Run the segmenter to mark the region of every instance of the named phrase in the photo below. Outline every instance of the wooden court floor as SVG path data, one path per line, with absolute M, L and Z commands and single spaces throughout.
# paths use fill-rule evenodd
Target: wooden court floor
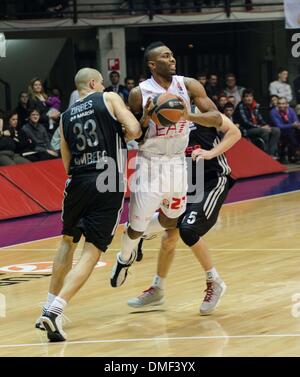
M 218 222 L 205 239 L 211 247 L 216 266 L 227 284 L 228 289 L 215 313 L 206 317 L 200 316 L 198 309 L 205 287 L 204 275 L 191 253 L 182 242 L 178 243 L 176 257 L 166 285 L 166 301 L 163 306 L 136 312 L 126 305 L 127 300 L 149 287 L 155 268 L 159 239 L 145 242 L 145 253 L 143 261 L 134 265 L 125 285 L 114 290 L 109 283 L 110 270 L 120 243 L 121 226 L 110 249 L 103 259 L 106 265 L 96 269 L 87 283 L 66 309 L 66 315 L 71 319 L 64 327 L 68 337 L 68 343 L 49 344 L 44 333 L 34 329 L 33 324 L 40 311 L 39 303 L 44 300 L 49 284 L 48 267 L 59 241 L 58 237 L 0 249 L 0 356 L 220 356 L 300 356 L 300 191 L 292 193 L 237 203 L 224 206 Z M 32 272 L 32 264 L 40 266 L 41 272 Z

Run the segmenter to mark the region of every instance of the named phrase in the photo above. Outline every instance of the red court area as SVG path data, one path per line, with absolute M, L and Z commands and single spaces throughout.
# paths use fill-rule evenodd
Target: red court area
M 60 211 L 62 202 L 66 176 L 61 159 L 46 161 L 29 164 L 3 167 L 0 168 L 0 220 L 25 216 L 46 212 Z M 232 175 L 235 179 L 251 177 L 262 175 L 282 172 L 286 170 L 284 166 L 275 161 L 266 154 L 245 139 L 241 139 L 226 155 L 232 170 Z M 136 151 L 128 151 L 128 160 L 134 159 L 136 155 Z M 128 178 L 135 171 L 131 168 L 128 172 Z M 131 160 L 130 167 L 135 164 Z M 129 196 L 129 192 L 127 192 L 127 197 Z

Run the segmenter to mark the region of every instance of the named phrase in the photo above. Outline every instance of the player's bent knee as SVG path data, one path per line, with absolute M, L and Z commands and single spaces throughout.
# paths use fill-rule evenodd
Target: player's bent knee
M 169 234 L 166 232 L 165 232 L 162 237 L 162 248 L 171 252 L 171 251 L 175 251 L 176 244 L 178 239 L 178 232 L 177 232 L 173 234 Z
M 136 239 L 142 236 L 143 234 L 143 232 L 141 232 L 133 230 L 130 226 L 127 231 L 129 238 L 134 240 L 135 239 Z
M 180 226 L 179 230 L 180 234 L 180 236 L 183 241 L 187 246 L 191 247 L 199 241 L 200 237 L 200 235 L 188 226 Z

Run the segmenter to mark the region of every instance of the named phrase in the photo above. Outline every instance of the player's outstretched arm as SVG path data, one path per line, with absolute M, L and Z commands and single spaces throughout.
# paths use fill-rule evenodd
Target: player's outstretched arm
M 192 122 L 200 124 L 204 126 L 213 127 L 220 127 L 222 123 L 221 113 L 218 111 L 216 106 L 210 98 L 208 97 L 204 88 L 198 81 L 192 78 L 185 78 L 185 84 L 190 96 L 194 103 L 201 112 L 202 113 L 189 113 L 188 120 Z
M 216 157 L 224 153 L 234 145 L 241 137 L 241 133 L 239 129 L 232 123 L 230 119 L 225 116 L 226 115 L 221 114 L 222 120 L 222 125 L 217 129 L 224 134 L 224 136 L 220 143 L 216 145 L 213 149 L 209 150 L 200 149 L 200 148 L 193 151 L 192 156 L 193 159 L 204 159 L 208 160 Z
M 59 125 L 60 129 L 61 140 L 60 142 L 61 154 L 63 162 L 64 167 L 67 175 L 69 174 L 69 169 L 71 158 L 71 153 L 68 145 L 65 139 L 63 131 L 62 122 L 61 120 Z
M 110 103 L 112 107 L 112 111 L 119 123 L 123 125 L 125 129 L 125 137 L 129 140 L 138 139 L 142 134 L 141 128 L 139 123 L 133 114 L 127 108 L 121 97 L 117 94 L 112 92 L 105 93 L 107 99 L 109 104 Z

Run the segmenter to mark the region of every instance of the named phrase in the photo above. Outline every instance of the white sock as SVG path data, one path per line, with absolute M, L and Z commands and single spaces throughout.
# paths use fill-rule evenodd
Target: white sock
M 217 279 L 218 277 L 219 279 L 219 275 L 216 269 L 216 268 L 213 267 L 212 269 L 206 271 L 206 280 L 209 281 L 213 281 Z
M 49 292 L 48 291 L 47 300 L 44 306 L 44 307 L 48 308 L 52 303 L 55 300 L 56 296 L 57 295 L 52 294 Z
M 152 287 L 153 285 L 153 287 L 157 287 L 161 289 L 164 289 L 165 279 L 166 278 L 163 278 L 157 275 L 155 275 L 153 279 Z
M 144 235 L 148 235 L 158 233 L 164 231 L 166 228 L 163 227 L 160 223 L 158 219 L 159 215 L 159 214 L 157 211 L 152 217 L 152 218 L 149 224 L 148 225 L 147 229 L 145 230 Z
M 132 252 L 134 249 L 138 244 L 141 238 L 141 237 L 138 238 L 133 240 L 128 236 L 127 229 L 126 229 L 122 236 L 121 245 L 121 258 L 122 262 L 126 263 L 127 262 L 130 260 L 132 253 Z
M 52 294 L 49 292 L 48 291 L 47 299 L 43 305 L 42 309 L 42 313 L 45 314 L 45 313 L 50 306 L 52 302 L 53 302 L 56 297 L 56 296 Z
M 52 303 L 49 307 L 47 311 L 58 315 L 62 314 L 62 313 L 64 309 L 67 304 L 67 303 L 65 300 L 58 296 L 56 296 L 56 297 Z

